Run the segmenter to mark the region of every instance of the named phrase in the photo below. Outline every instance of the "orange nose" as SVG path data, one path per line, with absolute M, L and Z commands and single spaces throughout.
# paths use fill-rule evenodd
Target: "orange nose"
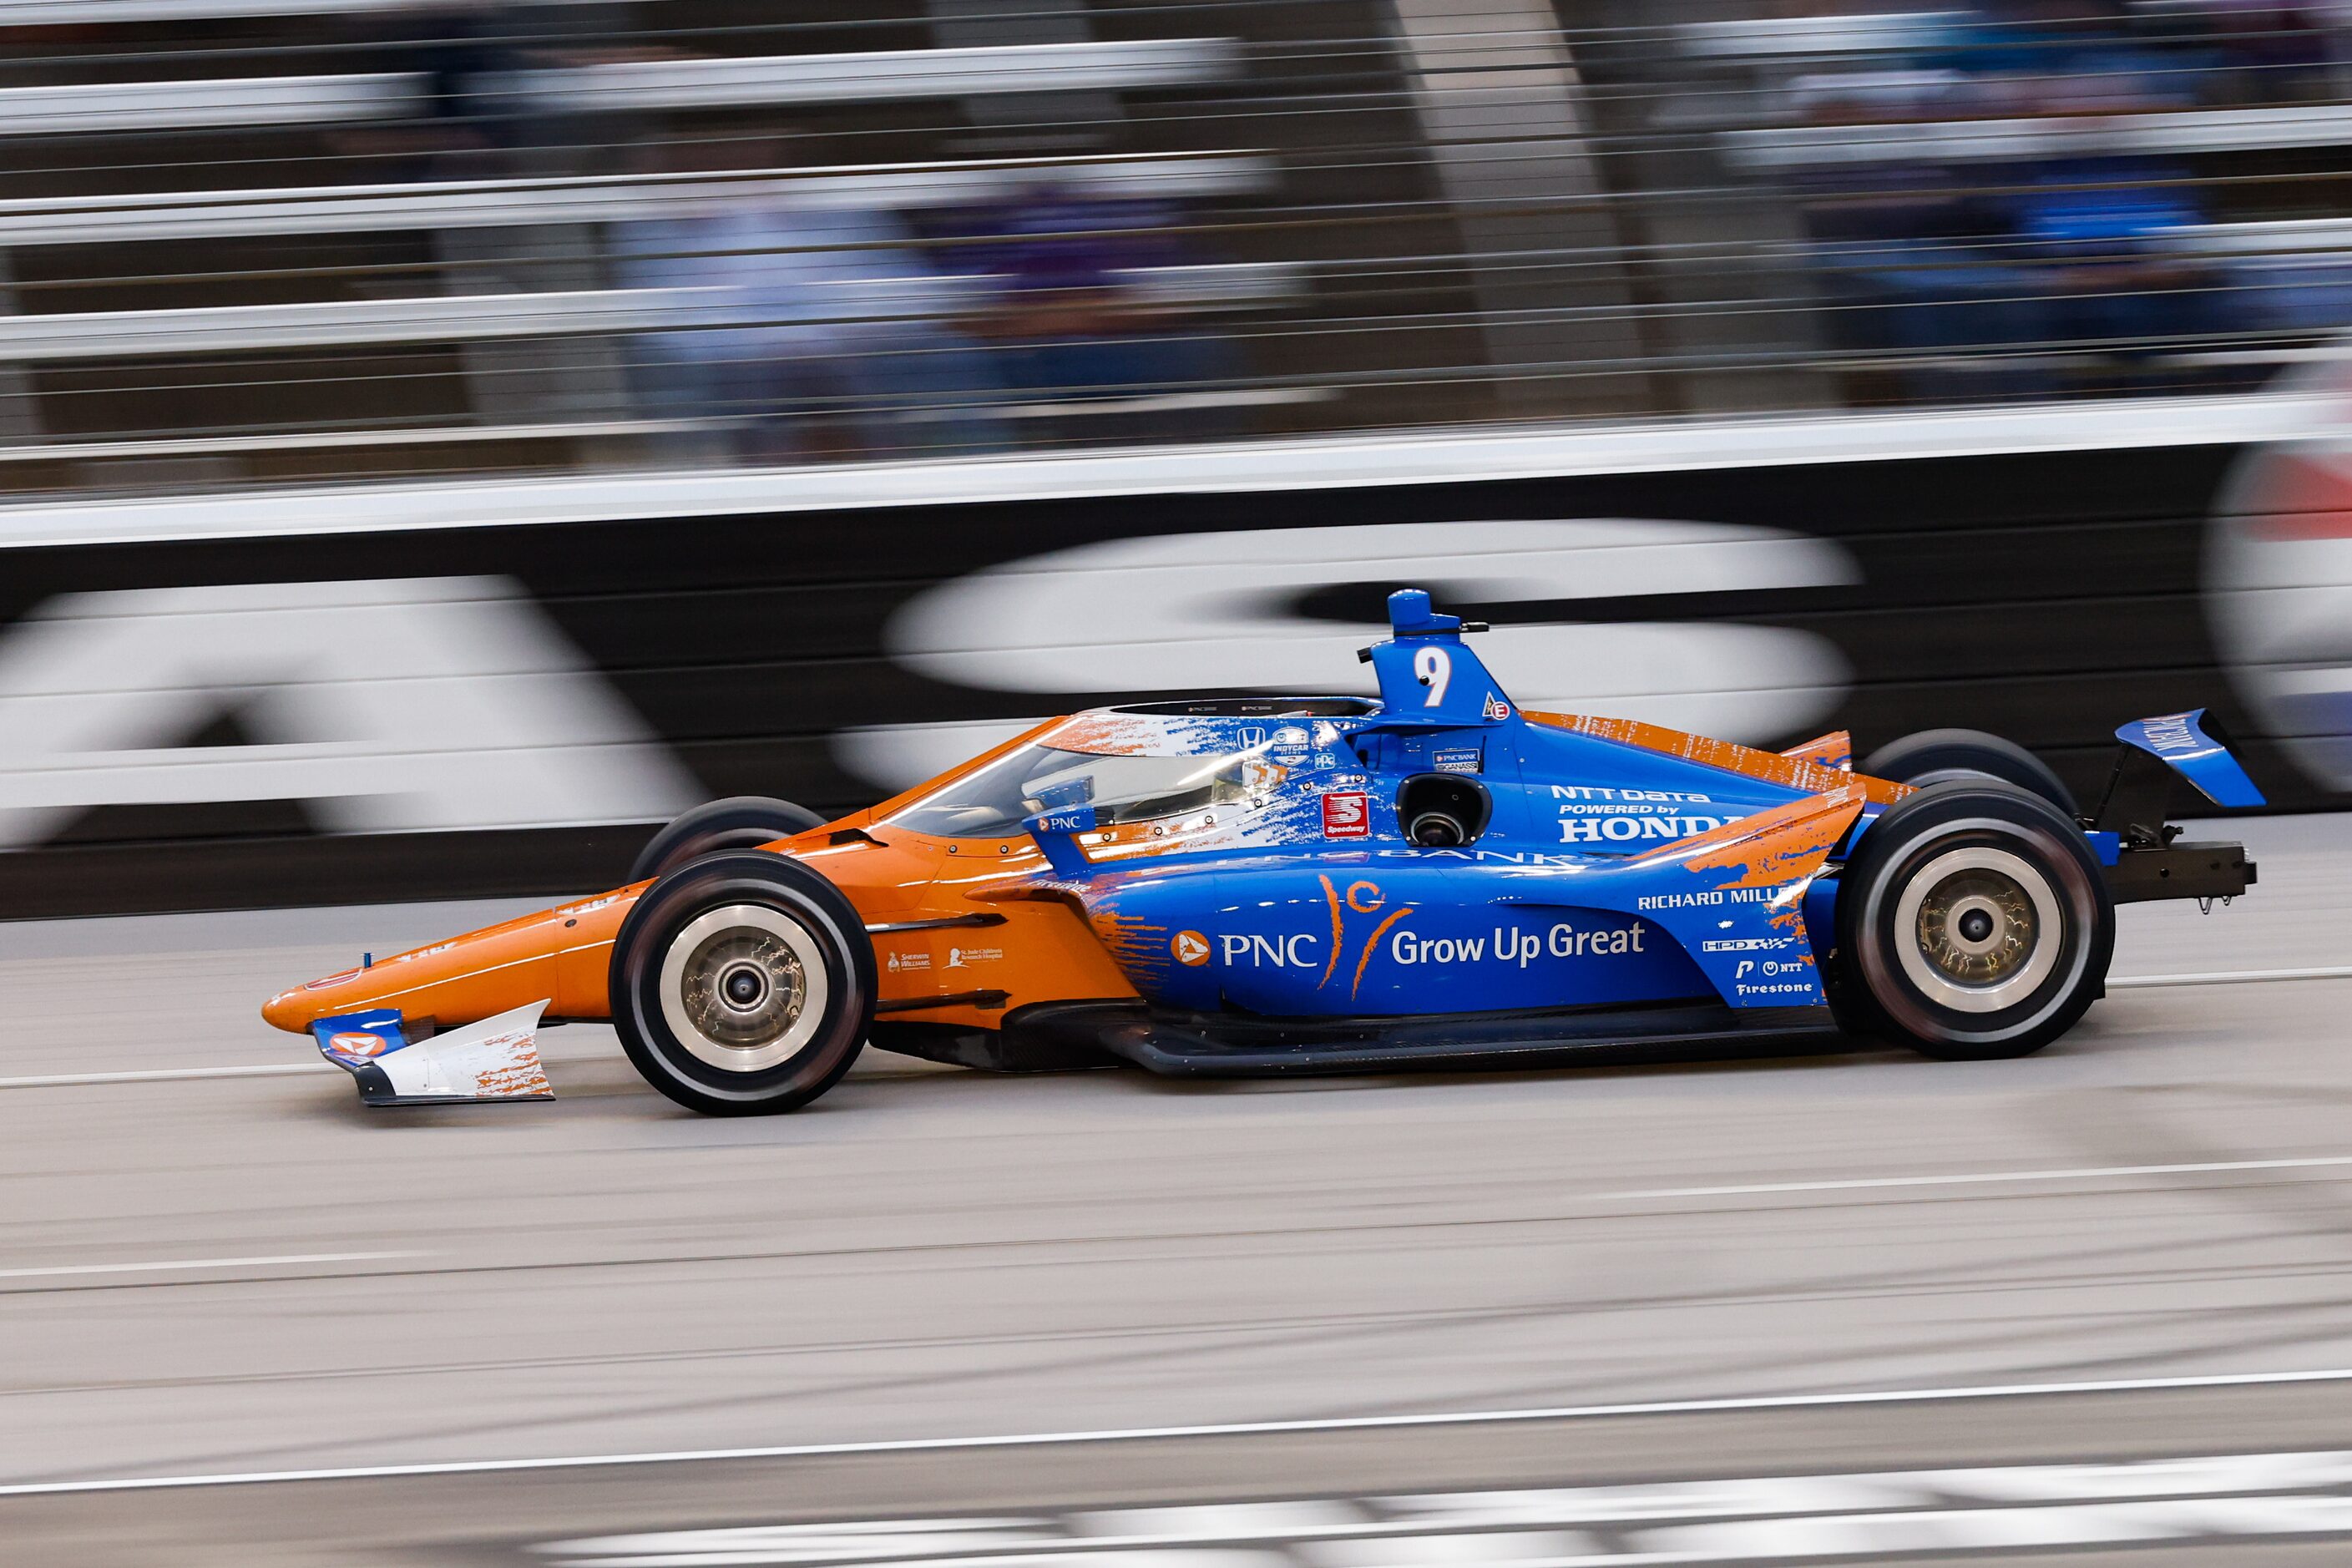
M 261 1010 L 264 1020 L 277 1028 L 298 1033 L 306 1032 L 314 1019 L 358 1010 L 363 1004 L 352 1005 L 347 1000 L 368 971 L 354 968 L 278 994 L 265 1003 Z
M 300 1032 L 307 1029 L 309 1020 L 301 1005 L 301 994 L 298 991 L 289 991 L 275 995 L 263 1005 L 261 1011 L 264 1020 L 274 1027 L 291 1032 Z

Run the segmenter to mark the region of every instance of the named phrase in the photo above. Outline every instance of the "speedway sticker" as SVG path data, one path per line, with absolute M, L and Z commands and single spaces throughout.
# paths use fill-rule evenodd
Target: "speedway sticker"
M 1364 838 L 1370 836 L 1369 795 L 1360 791 L 1340 791 L 1324 794 L 1320 797 L 1322 828 L 1325 837 L 1336 839 Z

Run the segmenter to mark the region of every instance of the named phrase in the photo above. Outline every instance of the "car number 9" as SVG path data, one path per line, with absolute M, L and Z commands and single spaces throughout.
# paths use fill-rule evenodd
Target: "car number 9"
M 1441 647 L 1424 646 L 1416 651 L 1414 658 L 1414 672 L 1420 682 L 1430 689 L 1423 706 L 1434 708 L 1441 705 L 1450 682 L 1451 671 L 1450 655 Z

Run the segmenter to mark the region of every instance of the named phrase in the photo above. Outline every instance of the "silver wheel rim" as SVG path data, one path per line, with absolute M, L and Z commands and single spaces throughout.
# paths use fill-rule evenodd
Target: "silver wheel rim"
M 822 952 L 807 930 L 785 912 L 763 905 L 740 904 L 710 910 L 681 929 L 667 945 L 658 984 L 662 1015 L 671 1033 L 698 1060 L 730 1072 L 757 1072 L 787 1061 L 808 1045 L 823 1021 L 830 994 Z
M 1969 847 L 1937 855 L 1906 879 L 1895 911 L 1895 942 L 1905 975 L 1927 999 L 1969 1015 L 2004 1011 L 2029 997 L 2053 973 L 2065 941 L 2064 915 L 2056 892 L 2042 873 L 2020 856 L 1988 847 Z

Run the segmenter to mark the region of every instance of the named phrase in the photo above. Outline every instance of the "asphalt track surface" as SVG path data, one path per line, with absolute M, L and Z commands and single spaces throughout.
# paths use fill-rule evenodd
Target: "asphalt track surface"
M 545 1036 L 556 1103 L 364 1113 L 346 1079 L 253 1013 L 271 989 L 502 913 L 480 905 L 0 925 L 0 1560 L 46 1563 L 990 1563 L 995 1568 L 1406 1568 L 1427 1563 L 2342 1562 L 2352 1559 L 2352 977 L 2119 986 L 2065 1042 L 2027 1061 L 1950 1066 L 1889 1052 L 1524 1074 L 1181 1085 L 1127 1071 L 1005 1079 L 873 1054 L 809 1112 L 749 1122 L 692 1118 L 642 1087 L 604 1029 Z M 2169 978 L 2352 967 L 2352 818 L 2235 824 L 2262 862 L 2262 887 L 2231 909 L 2127 909 L 2116 974 Z

